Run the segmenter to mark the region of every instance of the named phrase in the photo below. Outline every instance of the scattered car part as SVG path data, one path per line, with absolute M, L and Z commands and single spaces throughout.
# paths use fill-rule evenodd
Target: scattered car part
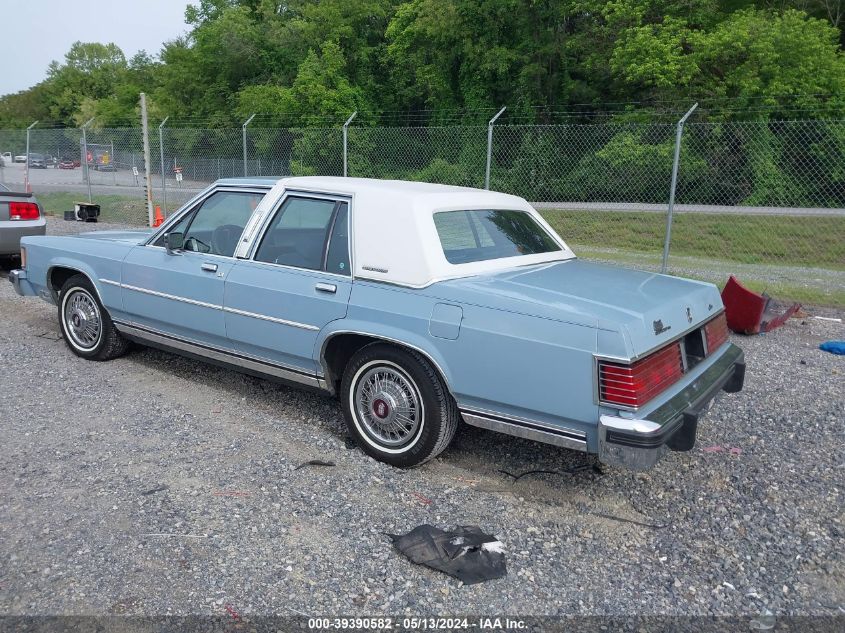
M 159 485 L 159 486 L 143 491 L 140 494 L 144 496 L 148 496 L 158 492 L 164 491 L 169 489 L 169 486 L 165 485 Z
M 833 354 L 840 355 L 845 355 L 845 341 L 828 341 L 819 345 L 819 349 Z
M 428 524 L 422 524 L 403 536 L 389 534 L 396 549 L 408 557 L 411 561 L 448 574 L 469 585 L 503 577 L 507 575 L 504 547 L 497 537 L 486 534 L 477 526 L 458 526 L 450 531 L 445 531 Z
M 721 294 L 722 300 L 725 306 L 728 326 L 734 332 L 745 334 L 757 334 L 771 331 L 781 326 L 794 314 L 801 308 L 801 304 L 795 303 L 782 311 L 777 303 L 768 295 L 755 293 L 741 284 L 732 274 Z
M 336 466 L 335 462 L 331 461 L 325 461 L 317 459 L 312 459 L 297 466 L 293 471 L 296 471 L 307 466 L 315 466 L 332 467 Z
M 598 464 L 584 463 L 568 469 L 560 470 L 534 470 L 526 471 L 517 475 L 501 469 L 498 472 L 513 478 L 513 485 L 522 478 L 529 475 L 536 474 L 553 474 L 558 475 L 573 474 L 586 471 L 591 471 L 598 475 L 605 474 Z

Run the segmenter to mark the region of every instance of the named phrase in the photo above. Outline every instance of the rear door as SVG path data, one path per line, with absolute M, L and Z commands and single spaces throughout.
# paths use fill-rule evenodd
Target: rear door
M 327 323 L 345 317 L 351 288 L 351 265 L 349 251 L 350 201 L 344 198 L 310 194 L 287 193 L 271 214 L 248 259 L 238 260 L 226 279 L 224 296 L 226 330 L 233 346 L 242 353 L 263 358 L 310 376 L 319 371 L 312 356 L 317 335 Z
M 224 283 L 234 264 L 234 252 L 245 225 L 267 191 L 261 190 L 224 189 L 215 191 L 198 203 L 175 224 L 167 229 L 170 234 L 182 233 L 185 247 L 174 255 L 164 249 L 163 234 L 151 243 L 133 248 L 122 264 L 121 288 L 125 311 L 134 324 L 175 338 L 225 347 L 227 342 L 223 312 Z

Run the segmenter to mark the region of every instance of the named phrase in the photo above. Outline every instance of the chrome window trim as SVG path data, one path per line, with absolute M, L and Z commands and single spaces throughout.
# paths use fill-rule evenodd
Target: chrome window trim
M 113 321 L 118 330 L 130 336 L 160 344 L 164 346 L 192 353 L 198 356 L 220 361 L 270 376 L 281 378 L 285 380 L 318 388 L 325 389 L 321 375 L 308 372 L 301 369 L 275 362 L 268 359 L 237 352 L 229 349 L 198 342 L 188 338 L 176 336 L 169 333 L 132 322 L 119 320 Z
M 323 192 L 312 192 L 305 190 L 290 190 L 286 189 L 262 220 L 260 225 L 243 255 L 239 256 L 237 250 L 235 255 L 240 259 L 258 264 L 265 264 L 291 270 L 306 271 L 353 281 L 355 277 L 354 272 L 354 257 L 352 247 L 354 242 L 352 232 L 353 228 L 353 197 L 348 194 L 335 194 Z M 309 198 L 339 202 L 344 202 L 348 203 L 347 222 L 347 245 L 349 256 L 349 275 L 344 275 L 327 271 L 268 262 L 259 261 L 255 259 L 258 248 L 275 216 L 289 197 Z
M 166 232 L 172 226 L 177 223 L 186 215 L 194 210 L 198 204 L 200 204 L 215 193 L 225 191 L 239 193 L 262 193 L 266 196 L 272 188 L 272 185 L 255 185 L 253 184 L 241 186 L 228 184 L 224 185 L 213 184 L 208 187 L 189 200 L 172 214 L 158 229 L 147 241 L 142 243 L 143 246 L 154 246 L 153 243 Z M 246 230 L 249 225 L 249 219 L 241 236 L 242 238 Z M 255 216 L 255 210 L 250 219 Z

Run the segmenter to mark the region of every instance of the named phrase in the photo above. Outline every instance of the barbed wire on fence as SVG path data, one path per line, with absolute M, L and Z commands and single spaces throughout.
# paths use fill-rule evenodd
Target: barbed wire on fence
M 669 269 L 716 281 L 737 269 L 762 287 L 824 302 L 845 302 L 845 118 L 783 121 L 691 121 L 684 126 Z M 670 121 L 572 121 L 544 125 L 522 124 L 516 115 L 495 125 L 491 148 L 491 188 L 524 197 L 536 206 L 582 255 L 647 268 L 657 268 L 663 243 L 676 126 Z M 252 124 L 246 130 L 246 154 L 241 127 L 176 126 L 171 120 L 158 131 L 158 122 L 150 126 L 150 168 L 154 201 L 169 214 L 213 181 L 223 178 L 343 174 L 343 138 L 340 123 L 318 127 L 271 127 Z M 56 212 L 87 195 L 86 169 L 93 197 L 104 206 L 103 218 L 131 224 L 145 224 L 143 143 L 139 126 L 87 128 L 86 146 L 79 128 L 37 127 L 29 131 L 30 153 L 43 155 L 45 168 L 27 170 L 32 189 Z M 483 188 L 487 149 L 487 124 L 386 126 L 370 124 L 363 112 L 348 129 L 347 158 L 348 176 L 426 181 Z M 24 185 L 26 148 L 26 130 L 0 130 L 0 152 L 8 152 L 0 181 L 12 187 Z

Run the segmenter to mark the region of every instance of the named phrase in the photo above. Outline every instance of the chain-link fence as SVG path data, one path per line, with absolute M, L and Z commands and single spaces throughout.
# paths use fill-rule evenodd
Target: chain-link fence
M 687 123 L 683 132 L 668 271 L 722 283 L 731 272 L 775 296 L 845 306 L 845 121 L 754 122 Z M 665 238 L 676 125 L 660 123 L 550 125 L 494 125 L 490 156 L 490 188 L 522 196 L 532 202 L 581 256 L 658 270 Z M 241 176 L 343 175 L 343 128 L 261 128 L 205 129 L 166 127 L 150 126 L 150 171 L 153 199 L 166 216 L 215 179 Z M 145 171 L 140 128 L 36 129 L 29 131 L 30 163 L 27 179 L 48 210 L 58 214 L 89 195 L 103 207 L 103 220 L 145 225 Z M 348 131 L 347 160 L 349 176 L 418 180 L 483 188 L 488 153 L 487 126 L 411 127 L 351 126 Z M 8 152 L 0 180 L 13 189 L 26 186 L 26 130 L 0 130 L 0 152 Z

